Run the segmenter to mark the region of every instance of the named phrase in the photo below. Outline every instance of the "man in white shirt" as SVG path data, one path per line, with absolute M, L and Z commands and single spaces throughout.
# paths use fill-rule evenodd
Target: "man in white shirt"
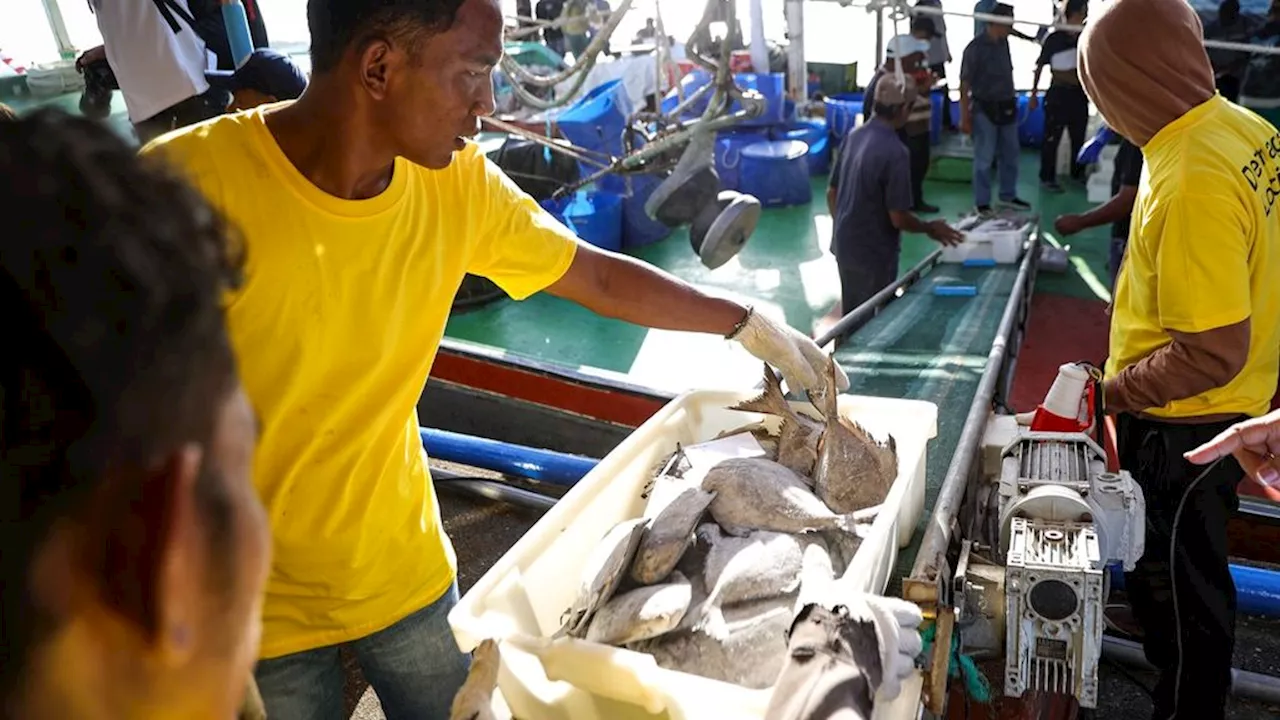
M 168 131 L 213 117 L 225 111 L 227 104 L 224 92 L 212 92 L 204 74 L 208 64 L 206 43 L 193 27 L 193 19 L 186 0 L 90 0 L 105 45 L 86 52 L 77 63 L 84 67 L 105 58 L 124 96 L 129 117 L 142 144 Z

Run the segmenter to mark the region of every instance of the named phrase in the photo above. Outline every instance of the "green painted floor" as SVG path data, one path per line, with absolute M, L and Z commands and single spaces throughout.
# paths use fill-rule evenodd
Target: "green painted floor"
M 568 302 L 544 294 L 522 302 L 506 300 L 453 316 L 446 331 L 450 338 L 499 347 L 511 353 L 577 367 L 593 367 L 632 375 L 632 379 L 675 392 L 706 382 L 718 387 L 756 380 L 759 368 L 721 340 L 710 341 L 685 334 L 653 331 L 597 316 Z M 825 207 L 825 177 L 813 178 L 814 202 L 810 206 L 767 210 L 752 238 L 737 258 L 715 271 L 706 269 L 691 250 L 686 231 L 679 231 L 666 240 L 631 252 L 706 290 L 747 301 L 807 333 L 838 301 L 839 287 L 834 260 L 828 250 L 832 223 Z M 1069 243 L 1073 260 L 1071 271 L 1060 275 L 1040 273 L 1037 290 L 1106 300 L 1109 229 L 1099 228 L 1062 241 L 1049 228 L 1049 243 Z M 1039 193 L 1037 152 L 1025 151 L 1020 168 L 1020 195 L 1035 205 L 1048 222 L 1061 213 L 1082 211 L 1090 207 L 1082 186 L 1061 194 Z M 971 186 L 966 182 L 926 182 L 926 197 L 949 217 L 959 216 L 972 207 Z M 932 251 L 936 244 L 923 236 L 904 235 L 901 268 L 906 270 Z M 941 175 L 955 175 L 955 160 L 939 159 Z
M 850 392 L 856 394 L 926 400 L 938 405 L 937 436 L 929 444 L 926 461 L 926 508 L 932 507 L 957 445 L 1017 273 L 1017 266 L 1008 265 L 991 268 L 966 268 L 954 265 L 939 265 L 863 327 L 835 353 L 837 360 L 851 378 Z M 908 574 L 923 534 L 920 530 L 928 520 L 928 513 L 922 516 L 911 546 L 899 554 L 899 563 L 891 583 Z M 963 284 L 977 286 L 976 297 L 949 297 L 932 295 L 934 285 Z

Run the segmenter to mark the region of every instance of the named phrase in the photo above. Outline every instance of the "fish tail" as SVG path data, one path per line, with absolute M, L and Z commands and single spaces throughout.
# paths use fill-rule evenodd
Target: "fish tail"
M 868 532 L 874 519 L 878 514 L 880 506 L 837 516 L 833 521 L 837 529 L 855 537 L 862 537 Z
M 851 513 L 846 515 L 839 515 L 835 517 L 833 523 L 836 529 L 846 533 L 852 534 L 856 533 L 857 521 Z
M 741 411 L 787 416 L 791 413 L 791 409 L 782 392 L 780 381 L 766 362 L 764 366 L 764 389 L 760 395 L 750 400 L 738 404 L 731 409 Z
M 838 405 L 837 401 L 838 391 L 834 358 L 828 356 L 827 368 L 824 380 L 824 387 L 822 391 L 816 393 L 812 392 L 808 393 L 810 401 L 817 407 L 824 418 L 830 421 L 835 420 L 838 416 Z
M 709 601 L 704 606 L 702 617 L 693 629 L 696 631 L 701 632 L 714 639 L 722 641 L 729 636 L 728 626 L 720 609 L 717 605 L 713 604 Z

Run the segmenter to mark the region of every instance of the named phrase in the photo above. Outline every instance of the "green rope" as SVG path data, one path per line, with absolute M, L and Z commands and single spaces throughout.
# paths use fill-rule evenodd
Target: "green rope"
M 950 659 L 948 669 L 948 676 L 953 679 L 962 679 L 966 694 L 975 701 L 984 704 L 988 704 L 992 701 L 991 689 L 987 680 L 971 657 L 960 653 L 959 635 L 953 632 L 952 637 Z M 935 638 L 936 630 L 936 625 L 931 625 L 921 633 L 923 641 L 923 654 L 928 654 Z

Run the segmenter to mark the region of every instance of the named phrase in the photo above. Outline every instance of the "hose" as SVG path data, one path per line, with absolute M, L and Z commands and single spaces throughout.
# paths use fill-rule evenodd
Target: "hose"
M 493 479 L 474 476 L 466 476 L 439 468 L 431 468 L 431 475 L 433 482 L 443 489 L 450 490 L 475 497 L 498 501 L 544 513 L 556 504 L 556 499 L 539 493 L 515 487 Z

